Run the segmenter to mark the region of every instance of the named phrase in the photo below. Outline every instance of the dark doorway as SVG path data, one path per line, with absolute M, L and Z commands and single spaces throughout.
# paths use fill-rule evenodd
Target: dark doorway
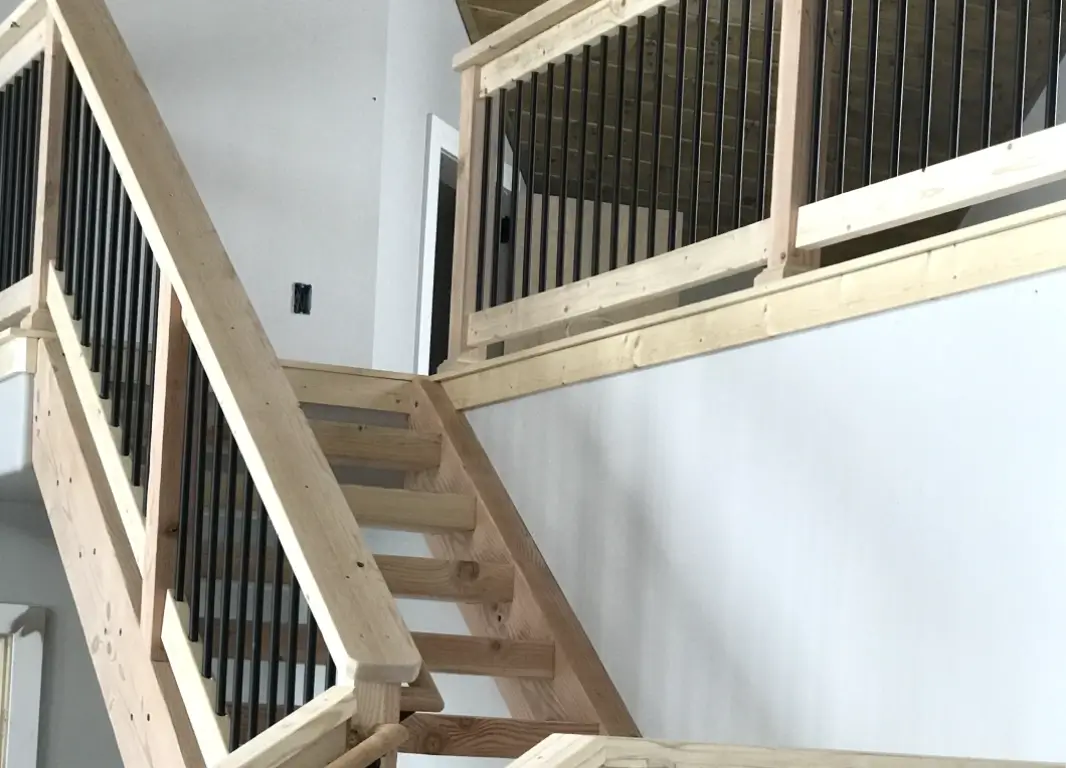
M 429 374 L 435 374 L 442 363 L 447 359 L 450 311 L 456 199 L 456 180 L 457 172 L 456 159 L 442 153 L 440 160 L 440 179 L 438 191 L 437 221 L 431 320 Z

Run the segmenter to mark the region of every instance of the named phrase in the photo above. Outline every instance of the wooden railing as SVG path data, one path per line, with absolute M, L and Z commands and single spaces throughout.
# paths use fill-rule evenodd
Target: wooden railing
M 600 736 L 580 736 L 559 734 L 549 738 L 510 765 L 514 768 L 669 768 L 684 766 L 691 768 L 727 768 L 731 766 L 744 766 L 748 768 L 785 768 L 789 766 L 833 766 L 837 768 L 1059 768 L 1064 764 L 981 759 L 868 753 L 820 750 L 774 749 L 692 742 L 674 742 Z
M 108 649 L 97 667 L 125 764 L 280 767 L 305 750 L 335 757 L 345 750 L 349 720 L 366 735 L 397 721 L 400 686 L 416 679 L 423 662 L 335 478 L 134 63 L 102 0 L 27 0 L 4 25 L 0 37 L 0 309 L 0 328 L 19 324 L 40 336 L 33 461 L 91 646 Z M 85 557 L 101 564 L 83 572 Z M 321 642 L 329 657 L 314 656 Z
M 999 3 L 928 3 L 908 17 L 906 4 L 803 0 L 549 0 L 460 54 L 453 61 L 462 78 L 459 178 L 450 325 L 450 360 L 468 362 L 511 353 L 576 332 L 676 306 L 681 292 L 743 272 L 762 284 L 945 231 L 904 226 L 1066 177 L 1066 134 L 1057 100 L 1063 0 L 1009 7 Z M 653 221 L 657 209 L 671 222 L 661 241 L 632 253 L 633 223 Z M 581 234 L 581 212 L 590 206 L 595 216 L 611 197 L 598 247 Z M 869 235 L 896 230 L 880 247 Z

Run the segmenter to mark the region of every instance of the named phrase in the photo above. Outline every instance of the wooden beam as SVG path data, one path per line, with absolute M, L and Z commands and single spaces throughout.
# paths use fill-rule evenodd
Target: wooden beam
M 488 61 L 480 67 L 477 95 L 484 97 L 528 75 L 586 43 L 603 35 L 615 35 L 618 28 L 672 0 L 629 0 L 622 2 L 615 0 L 596 0 L 563 19 L 548 29 Z M 463 73 L 478 71 L 476 66 Z
M 0 57 L 4 56 L 21 40 L 28 34 L 39 28 L 38 24 L 46 17 L 47 7 L 45 0 L 23 0 L 0 24 Z
M 25 278 L 0 292 L 0 329 L 18 325 L 29 312 L 33 305 L 34 287 L 34 282 L 32 278 Z
M 370 738 L 380 726 L 398 723 L 400 712 L 400 686 L 362 683 L 356 686 L 357 709 L 349 724 L 347 748 L 352 749 L 362 742 Z M 390 751 L 380 758 L 379 768 L 396 768 L 396 751 Z
M 771 228 L 769 221 L 762 221 L 719 236 L 704 240 L 656 257 L 509 303 L 477 312 L 468 319 L 467 342 L 472 346 L 494 343 L 601 313 L 624 308 L 763 266 L 769 253 Z
M 583 381 L 666 363 L 921 302 L 1066 267 L 1066 251 L 1058 245 L 1066 240 L 1066 202 L 1055 203 L 746 290 L 513 354 L 456 373 L 435 376 L 457 407 L 463 409 L 499 402 Z
M 546 765 L 555 768 L 602 768 L 606 757 L 605 741 L 609 737 L 568 734 L 553 734 L 525 753 L 508 768 L 541 768 Z
M 10 47 L 5 48 L 0 56 L 0 85 L 8 83 L 12 79 L 38 55 L 45 49 L 46 23 L 42 17 L 25 30 L 19 30 L 20 34 Z
M 424 666 L 415 681 L 401 689 L 400 700 L 400 712 L 441 712 L 444 708 L 444 701 L 432 676 Z
M 795 246 L 801 249 L 818 248 L 1005 196 L 1066 178 L 1066 123 L 997 145 L 804 206 L 800 209 Z
M 417 470 L 436 466 L 440 457 L 440 436 L 412 430 L 372 426 L 361 424 L 319 420 L 311 420 L 311 428 L 325 455 L 330 462 L 388 469 Z
M 178 295 L 186 328 L 270 518 L 338 667 L 339 681 L 361 679 L 406 682 L 416 677 L 422 661 L 376 566 L 356 570 L 355 562 L 373 559 L 257 316 L 158 111 L 103 0 L 48 0 L 48 7 L 60 31 L 64 47 L 162 273 Z
M 440 470 L 409 475 L 408 487 L 425 490 L 454 490 L 477 497 L 477 525 L 470 537 L 427 536 L 431 551 L 437 557 L 513 563 L 516 575 L 514 599 L 505 615 L 491 606 L 467 605 L 459 606 L 473 635 L 503 639 L 538 640 L 555 645 L 555 669 L 553 679 L 500 679 L 496 680 L 513 716 L 535 720 L 565 720 L 600 724 L 604 732 L 622 735 L 638 735 L 636 726 L 581 625 L 551 573 L 501 481 L 466 419 L 457 413 L 440 385 L 423 378 L 415 381 L 411 426 L 441 433 L 445 437 Z
M 65 123 L 68 62 L 54 21 L 48 18 L 45 23 L 44 62 L 42 80 L 42 101 L 40 117 L 40 137 L 36 191 L 31 280 L 31 313 L 26 323 L 29 327 L 40 328 L 50 327 L 46 312 L 47 290 L 47 266 L 55 261 L 59 227 L 59 203 Z
M 778 279 L 817 267 L 817 253 L 796 250 L 796 232 L 800 206 L 807 201 L 810 179 L 810 155 L 814 77 L 815 16 L 818 0 L 784 0 L 781 5 L 780 62 L 778 73 L 770 220 L 770 249 L 766 270 L 759 278 L 764 281 Z
M 466 351 L 466 321 L 475 308 L 477 259 L 482 211 L 480 196 L 484 159 L 485 133 L 488 129 L 482 103 L 477 94 L 480 70 L 477 65 L 463 71 L 461 77 L 461 98 L 459 122 L 459 153 L 457 161 L 457 180 L 456 215 L 454 231 L 448 354 L 449 359 L 456 360 Z
M 558 733 L 569 733 L 595 735 L 599 733 L 599 726 L 572 722 L 527 721 L 514 719 L 417 714 L 406 719 L 403 724 L 410 733 L 410 738 L 399 750 L 404 753 L 450 756 L 517 758 L 549 736 Z
M 357 520 L 362 526 L 417 532 L 465 532 L 473 530 L 476 520 L 475 500 L 471 497 L 459 494 L 425 492 L 351 485 L 341 487 Z
M 300 402 L 345 407 L 405 413 L 409 410 L 409 400 L 410 378 L 391 375 L 380 375 L 376 372 L 321 366 L 310 366 L 306 364 L 283 361 L 286 376 Z
M 204 762 L 183 704 L 175 695 L 175 676 L 168 664 L 152 663 L 145 652 L 138 619 L 141 576 L 128 544 L 87 424 L 63 355 L 56 341 L 47 339 L 40 344 L 40 363 L 34 383 L 33 465 L 64 569 L 122 760 L 125 765 L 161 768 L 203 768 Z
M 514 582 L 514 572 L 511 564 L 487 563 L 465 560 L 458 561 L 385 555 L 375 555 L 378 565 L 394 597 L 418 598 L 457 602 L 494 604 L 507 603 L 513 598 Z
M 596 0 L 547 0 L 504 27 L 476 42 L 453 57 L 453 69 L 464 70 L 474 66 L 487 64 L 518 46 L 540 35 L 580 11 L 598 1 Z
M 330 763 L 326 768 L 366 768 L 375 762 L 386 753 L 393 752 L 409 738 L 409 734 L 405 727 L 399 724 L 387 724 L 376 727 L 369 738 L 361 742 L 336 760 Z
M 184 417 L 186 404 L 189 340 L 181 318 L 181 307 L 164 277 L 160 282 L 152 411 L 145 532 L 145 551 L 143 561 L 144 582 L 141 595 L 141 628 L 153 660 L 166 661 L 166 654 L 160 638 L 167 591 L 173 584 L 177 553 L 176 542 L 180 504 Z

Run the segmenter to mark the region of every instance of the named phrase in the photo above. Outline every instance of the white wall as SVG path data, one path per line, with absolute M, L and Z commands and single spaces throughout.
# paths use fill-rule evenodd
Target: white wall
M 85 640 L 44 510 L 39 501 L 32 504 L 0 503 L 0 602 L 34 605 L 46 608 L 45 653 L 42 686 L 42 707 L 39 731 L 39 768 L 119 768 L 121 763 L 106 710 L 89 656 Z
M 589 382 L 475 410 L 470 419 L 642 730 L 653 737 L 1061 761 L 1066 758 L 1066 615 L 1058 608 L 1066 588 L 1066 436 L 1066 339 L 1066 273 L 1062 272 L 672 364 Z

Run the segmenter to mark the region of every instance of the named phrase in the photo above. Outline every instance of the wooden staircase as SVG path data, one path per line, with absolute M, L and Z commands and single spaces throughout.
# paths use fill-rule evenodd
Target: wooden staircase
M 394 596 L 456 603 L 469 629 L 469 636 L 412 632 L 425 666 L 417 680 L 401 690 L 401 718 L 410 735 L 399 751 L 422 754 L 515 758 L 554 733 L 637 735 L 637 728 L 468 423 L 438 386 L 429 380 L 375 371 L 286 363 L 286 372 L 361 527 L 424 534 L 433 558 L 375 555 L 375 560 Z M 513 718 L 509 719 L 450 715 L 434 681 L 435 673 L 494 677 Z M 354 473 L 361 482 L 345 482 Z

